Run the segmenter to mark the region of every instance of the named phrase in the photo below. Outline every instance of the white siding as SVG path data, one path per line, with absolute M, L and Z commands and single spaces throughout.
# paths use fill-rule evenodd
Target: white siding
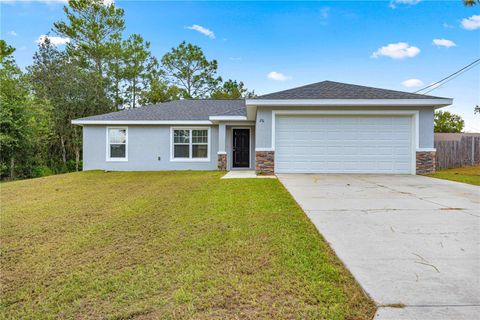
M 84 170 L 136 171 L 177 170 L 217 170 L 218 136 L 218 126 L 211 126 L 210 149 L 210 161 L 206 162 L 186 162 L 170 161 L 171 143 L 171 127 L 154 125 L 146 126 L 128 126 L 128 161 L 120 161 L 112 162 L 106 161 L 106 126 L 88 126 L 83 126 L 83 160 Z M 199 127 L 193 125 L 184 128 Z M 204 126 L 206 129 L 210 126 Z

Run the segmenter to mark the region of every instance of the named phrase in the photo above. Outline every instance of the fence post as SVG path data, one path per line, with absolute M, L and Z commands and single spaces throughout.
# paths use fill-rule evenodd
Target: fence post
M 475 148 L 475 138 L 476 137 L 472 136 L 472 154 L 471 152 L 472 158 L 471 165 L 473 166 L 475 163 L 474 158 L 475 152 L 474 154 Z

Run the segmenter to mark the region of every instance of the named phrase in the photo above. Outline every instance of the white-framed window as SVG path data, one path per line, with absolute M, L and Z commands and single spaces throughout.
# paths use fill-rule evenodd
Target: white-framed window
M 210 127 L 187 128 L 179 127 L 177 128 L 171 128 L 171 161 L 210 161 Z
M 106 161 L 128 161 L 128 127 L 107 127 L 107 140 Z

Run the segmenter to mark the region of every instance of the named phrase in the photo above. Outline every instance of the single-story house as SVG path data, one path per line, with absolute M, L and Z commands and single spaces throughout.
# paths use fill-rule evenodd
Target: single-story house
M 328 81 L 324 81 L 249 99 L 227 100 L 180 100 L 73 120 L 73 124 L 83 126 L 83 170 L 128 170 L 136 171 L 159 170 L 230 170 L 253 169 L 262 174 L 287 173 L 361 173 L 416 174 L 429 173 L 435 171 L 434 126 L 434 109 L 452 104 L 452 99 L 376 88 Z

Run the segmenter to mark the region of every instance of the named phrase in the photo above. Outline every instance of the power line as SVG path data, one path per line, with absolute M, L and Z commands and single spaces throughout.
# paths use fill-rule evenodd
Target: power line
M 437 88 L 455 78 L 461 74 L 471 69 L 476 66 L 477 63 L 480 62 L 480 58 L 460 69 L 444 78 L 425 87 L 414 92 L 414 93 L 418 93 L 422 91 L 431 87 L 435 87 L 422 94 L 425 94 Z
M 444 81 L 444 82 L 437 86 L 435 86 L 422 94 L 426 94 L 436 89 L 442 85 L 443 85 L 456 78 L 466 72 L 474 68 L 477 65 L 474 65 L 469 68 L 464 70 L 463 72 L 459 73 L 452 77 L 447 80 Z
M 436 88 L 438 87 L 437 84 L 439 84 L 444 81 L 458 74 L 460 74 L 464 72 L 469 70 L 470 67 L 474 67 L 475 64 L 479 62 L 480 62 L 480 59 L 478 59 L 476 60 L 464 67 L 451 74 L 444 78 L 425 87 L 414 92 L 415 93 L 417 93 L 424 90 L 429 88 L 433 86 Z

